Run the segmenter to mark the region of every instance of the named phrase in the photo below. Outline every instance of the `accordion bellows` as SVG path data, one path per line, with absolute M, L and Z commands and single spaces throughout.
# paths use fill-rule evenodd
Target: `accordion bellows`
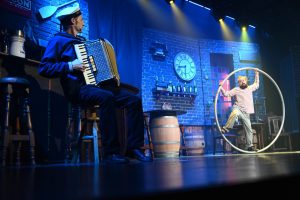
M 120 77 L 118 71 L 115 55 L 114 49 L 112 45 L 108 41 L 104 39 L 96 39 L 98 40 L 87 41 L 81 44 L 74 44 L 76 54 L 78 58 L 82 61 L 85 68 L 85 70 L 83 73 L 86 84 L 98 85 L 102 82 L 113 79 L 116 80 L 118 85 L 120 85 Z

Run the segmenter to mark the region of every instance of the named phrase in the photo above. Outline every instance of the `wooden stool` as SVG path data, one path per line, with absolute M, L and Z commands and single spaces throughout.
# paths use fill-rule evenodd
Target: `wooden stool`
M 216 132 L 212 133 L 214 134 L 213 141 L 213 155 L 214 153 L 214 156 L 217 151 L 217 142 L 218 140 L 221 144 L 222 148 L 222 150 L 219 150 L 225 154 L 226 152 L 226 145 L 229 145 L 224 139 L 222 135 L 218 131 L 219 130 L 215 130 Z M 228 132 L 230 133 L 225 133 L 224 135 L 228 140 L 233 141 L 233 145 L 237 146 L 237 141 L 238 135 L 234 133 L 232 133 Z M 231 153 L 233 153 L 235 149 L 231 147 Z
M 148 145 L 145 145 L 144 147 L 145 149 L 149 149 L 150 153 L 150 155 L 153 159 L 154 158 L 153 147 L 152 141 L 150 133 L 149 120 L 149 115 L 147 113 L 143 113 L 144 123 L 144 127 L 146 131 L 148 141 Z
M 28 102 L 29 89 L 30 83 L 26 79 L 17 77 L 6 77 L 0 79 L 0 85 L 4 90 L 5 98 L 4 102 L 5 108 L 0 108 L 5 110 L 4 115 L 4 119 L 2 141 L 1 149 L 2 151 L 2 158 L 1 162 L 4 167 L 6 165 L 7 157 L 7 152 L 10 146 L 11 148 L 11 161 L 12 157 L 14 148 L 14 143 L 18 144 L 17 145 L 16 154 L 16 165 L 21 165 L 21 152 L 22 142 L 29 142 L 30 163 L 34 165 L 35 163 L 35 139 L 34 134 L 32 130 L 32 126 L 30 112 L 30 108 Z M 26 134 L 22 133 L 26 131 Z M 16 110 L 19 106 L 21 107 Z M 14 125 L 11 124 L 14 122 Z
M 71 112 L 69 112 L 66 139 L 67 143 L 66 154 L 66 162 L 75 164 L 75 163 L 91 161 L 91 154 L 93 155 L 93 161 L 95 164 L 99 164 L 99 149 L 102 149 L 101 143 L 102 144 L 100 131 L 98 125 L 100 119 L 97 115 L 97 110 L 99 106 L 88 107 L 83 109 L 77 105 L 71 105 Z M 103 155 L 101 150 L 100 152 L 100 159 L 102 160 Z M 93 147 L 93 151 L 91 152 L 91 143 Z M 100 143 L 100 148 L 98 147 Z

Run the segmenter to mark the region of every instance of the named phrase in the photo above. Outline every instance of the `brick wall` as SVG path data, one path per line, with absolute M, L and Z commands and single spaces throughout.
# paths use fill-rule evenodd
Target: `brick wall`
M 55 18 L 55 13 L 53 16 L 48 19 L 43 20 L 39 20 L 37 17 L 33 17 L 31 20 L 33 27 L 34 32 L 37 38 L 47 41 L 56 33 L 59 32 L 60 28 L 60 24 L 59 20 Z M 39 13 L 38 12 L 39 8 L 44 7 L 42 6 L 52 5 L 57 6 L 67 2 L 69 2 L 69 0 L 43 0 L 39 1 L 37 0 L 33 0 L 32 3 L 33 10 L 33 14 Z M 82 35 L 88 39 L 89 28 L 88 21 L 88 4 L 86 0 L 78 0 L 77 2 L 79 3 L 81 11 L 82 11 L 83 19 L 85 22 L 85 26 Z M 61 7 L 57 12 L 61 9 L 62 9 L 66 7 Z M 70 6 L 73 4 L 70 4 L 66 6 Z
M 36 136 L 36 143 L 37 161 L 40 162 L 49 161 L 60 162 L 64 160 L 65 152 L 64 154 L 65 131 L 67 113 L 66 100 L 60 95 L 61 87 L 58 87 L 59 83 L 54 79 L 51 86 L 54 92 L 48 92 L 45 90 L 46 84 L 45 80 L 38 76 L 36 70 L 37 66 L 29 63 L 25 66 L 28 80 L 32 83 L 30 93 L 31 112 L 32 116 L 39 116 L 39 120 L 35 117 L 32 118 L 33 130 Z M 49 39 L 56 33 L 60 31 L 59 21 L 55 18 L 55 14 L 48 19 L 42 20 L 38 17 L 38 12 L 39 8 L 49 5 L 53 5 L 57 6 L 69 1 L 70 0 L 63 0 L 59 1 L 55 0 L 33 0 L 26 2 L 30 2 L 30 10 L 27 15 L 19 14 L 17 13 L 18 9 L 9 10 L 8 8 L 0 6 L 0 10 L 4 15 L 3 20 L 0 21 L 0 31 L 7 29 L 9 33 L 14 30 L 22 29 L 26 26 L 27 30 L 31 29 L 35 40 L 39 42 L 39 45 L 46 46 Z M 27 58 L 33 58 L 37 60 L 41 58 L 44 49 L 37 46 L 33 39 L 26 50 L 26 43 L 30 41 L 27 34 L 26 36 L 25 49 Z M 89 27 L 88 20 L 88 5 L 86 0 L 79 0 L 79 2 L 85 22 L 85 30 L 84 28 L 83 36 L 88 38 Z M 51 112 L 47 111 L 46 104 L 51 105 Z M 17 4 L 24 2 L 22 1 L 8 0 Z M 24 70 L 20 65 L 18 68 L 17 72 Z M 20 60 L 16 64 L 21 65 Z M 51 123 L 47 123 L 49 119 L 51 119 Z M 56 105 L 53 108 L 52 105 Z
M 211 53 L 216 53 L 232 55 L 233 61 L 233 70 L 244 67 L 260 67 L 259 45 L 252 43 L 235 42 L 231 41 L 189 38 L 174 34 L 151 29 L 144 29 L 143 38 L 142 69 L 142 93 L 143 107 L 144 111 L 161 109 L 162 104 L 166 102 L 171 104 L 173 109 L 187 111 L 186 114 L 178 116 L 178 120 L 180 124 L 201 126 L 205 127 L 199 134 L 205 134 L 205 144 L 206 148 L 205 153 L 212 153 L 212 135 L 209 127 L 214 123 L 214 97 L 217 91 L 217 86 L 213 85 L 212 79 L 216 75 L 211 65 L 210 56 Z M 152 93 L 156 83 L 156 78 L 159 82 L 163 82 L 166 84 L 170 82 L 174 85 L 196 85 L 198 90 L 197 96 L 191 101 L 190 97 L 168 96 L 161 96 L 158 98 Z M 197 74 L 191 82 L 185 82 L 178 78 L 174 71 L 173 62 L 175 55 L 182 51 L 186 52 L 195 60 Z M 167 48 L 167 53 L 164 60 L 159 60 L 153 59 L 150 49 L 154 42 L 165 44 Z M 253 83 L 254 71 L 242 71 L 234 75 L 233 80 L 240 74 L 247 75 L 250 79 L 250 83 Z M 258 97 L 264 97 L 263 80 L 263 76 L 261 76 L 261 87 L 254 95 Z
M 218 40 L 200 39 L 188 38 L 173 34 L 150 29 L 145 29 L 143 39 L 142 78 L 142 93 L 144 110 L 151 110 L 160 109 L 163 103 L 166 102 L 171 103 L 173 109 L 188 111 L 184 116 L 179 116 L 180 123 L 184 124 L 203 125 L 211 125 L 211 120 L 207 120 L 214 117 L 213 103 L 217 88 L 211 84 L 211 79 L 214 75 L 210 61 L 210 53 L 233 54 L 233 70 L 244 67 L 260 67 L 259 62 L 260 62 L 259 53 L 257 53 L 257 62 L 250 61 L 248 62 L 240 60 L 242 52 L 259 52 L 259 48 L 258 44 L 227 41 Z M 198 93 L 195 99 L 191 101 L 189 97 L 169 96 L 161 96 L 160 98 L 156 98 L 152 91 L 155 86 L 157 77 L 159 82 L 169 83 L 170 82 L 174 85 L 186 85 L 191 86 L 196 85 L 198 89 Z M 182 51 L 189 53 L 196 63 L 197 73 L 193 81 L 187 82 L 180 80 L 175 73 L 173 65 L 173 61 L 176 54 Z M 166 45 L 168 51 L 165 60 L 154 60 L 149 50 L 153 42 L 158 42 Z M 249 82 L 253 83 L 253 73 L 252 71 L 247 74 L 249 77 Z M 259 96 L 263 96 L 263 86 L 259 90 L 255 95 Z M 235 75 L 235 77 L 241 74 L 246 75 L 244 70 Z
M 9 20 L 4 20 L 0 22 L 0 26 L 1 30 L 7 29 L 10 31 L 17 29 L 23 29 L 27 25 L 32 29 L 33 35 L 40 46 L 46 46 L 50 38 L 56 33 L 60 31 L 60 24 L 59 20 L 55 18 L 55 15 L 62 9 L 68 6 L 71 6 L 72 4 L 67 5 L 58 9 L 57 12 L 50 17 L 46 19 L 42 19 L 39 15 L 39 9 L 45 6 L 49 6 L 50 5 L 54 6 L 58 6 L 70 1 L 68 0 L 31 0 L 30 3 L 31 9 L 28 16 L 20 14 L 13 9 L 11 10 L 5 7 L 2 8 L 5 14 L 5 19 Z M 88 4 L 86 0 L 77 0 L 79 4 L 83 14 L 83 18 L 85 22 L 85 26 L 82 35 L 88 39 L 89 28 L 88 19 Z M 6 0 L 11 1 L 18 5 L 18 1 Z

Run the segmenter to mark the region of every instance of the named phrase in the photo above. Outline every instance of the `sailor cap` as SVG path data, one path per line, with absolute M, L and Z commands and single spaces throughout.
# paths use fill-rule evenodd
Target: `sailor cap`
M 56 18 L 57 18 L 61 21 L 67 18 L 75 17 L 81 15 L 80 8 L 78 3 L 76 3 L 71 7 L 69 7 L 65 8 L 58 13 L 56 14 Z

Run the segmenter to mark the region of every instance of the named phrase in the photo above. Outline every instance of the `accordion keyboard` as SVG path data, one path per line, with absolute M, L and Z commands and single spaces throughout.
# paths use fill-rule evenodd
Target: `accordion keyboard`
M 92 56 L 88 56 L 87 53 L 86 49 L 84 44 L 80 44 L 73 46 L 75 47 L 75 51 L 79 60 L 81 60 L 85 69 L 83 73 L 86 84 L 90 84 L 95 85 L 97 84 L 96 81 L 95 77 L 93 72 L 97 70 L 96 69 L 93 57 Z

